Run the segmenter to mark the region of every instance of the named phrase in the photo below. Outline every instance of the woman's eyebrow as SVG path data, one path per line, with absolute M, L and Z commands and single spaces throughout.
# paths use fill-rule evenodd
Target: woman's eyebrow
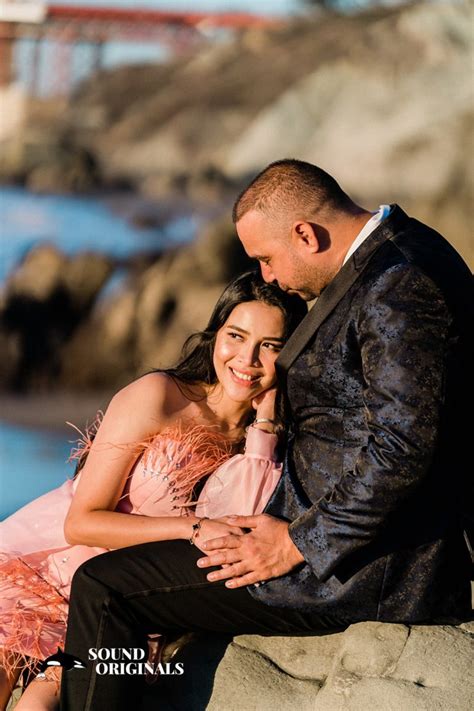
M 228 324 L 227 327 L 228 328 L 232 329 L 244 334 L 249 335 L 249 332 L 239 326 Z M 261 340 L 268 340 L 277 341 L 281 343 L 282 343 L 286 340 L 282 337 L 278 337 L 272 336 L 265 337 L 265 336 L 261 338 L 263 339 Z

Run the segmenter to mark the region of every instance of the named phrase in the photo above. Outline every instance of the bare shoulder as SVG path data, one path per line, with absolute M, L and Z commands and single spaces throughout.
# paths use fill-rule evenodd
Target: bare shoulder
M 114 418 L 128 423 L 132 430 L 140 430 L 143 434 L 147 431 L 154 432 L 162 428 L 171 417 L 185 407 L 188 401 L 179 388 L 174 379 L 165 373 L 158 372 L 144 375 L 123 388 L 115 394 L 110 403 L 107 413 Z

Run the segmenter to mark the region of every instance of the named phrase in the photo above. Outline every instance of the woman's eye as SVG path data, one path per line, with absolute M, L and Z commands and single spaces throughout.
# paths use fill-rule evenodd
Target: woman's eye
M 242 335 L 238 333 L 234 332 L 228 332 L 228 336 L 233 339 L 238 339 L 236 340 L 242 339 Z
M 266 342 L 261 345 L 265 348 L 275 352 L 280 352 L 282 348 L 282 345 L 268 342 Z

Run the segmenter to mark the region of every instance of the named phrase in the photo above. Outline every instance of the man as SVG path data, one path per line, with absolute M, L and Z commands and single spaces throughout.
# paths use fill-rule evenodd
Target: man
M 274 163 L 258 175 L 237 201 L 233 212 L 238 234 L 249 256 L 258 259 L 265 279 L 316 303 L 280 354 L 279 369 L 292 425 L 283 476 L 264 515 L 228 519 L 250 533 L 207 542 L 207 557 L 183 542 L 153 543 L 119 550 L 91 560 L 79 569 L 73 583 L 67 651 L 83 659 L 91 647 L 145 647 L 145 631 L 210 630 L 216 632 L 303 635 L 339 628 L 356 621 L 425 622 L 464 617 L 469 614 L 469 556 L 463 537 L 462 511 L 469 468 L 467 403 L 470 378 L 472 287 L 470 272 L 459 256 L 439 234 L 406 215 L 398 206 L 384 206 L 374 215 L 356 205 L 327 173 L 308 163 L 288 159 Z M 62 699 L 63 709 L 130 708 L 131 677 L 99 676 L 90 668 L 63 677 Z

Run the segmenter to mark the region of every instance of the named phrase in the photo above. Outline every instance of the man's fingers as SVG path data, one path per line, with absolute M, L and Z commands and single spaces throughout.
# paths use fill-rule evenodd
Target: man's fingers
M 240 546 L 240 536 L 235 536 L 232 534 L 227 536 L 218 538 L 210 539 L 206 541 L 202 544 L 201 548 L 210 551 L 222 548 L 224 549 L 231 548 L 235 548 Z
M 245 516 L 231 515 L 229 516 L 223 517 L 229 525 L 237 526 L 241 528 L 256 528 L 258 516 Z
M 227 588 L 237 588 L 252 585 L 259 584 L 263 582 L 254 571 L 242 575 L 228 580 L 227 580 L 225 584 Z
M 230 565 L 240 561 L 241 557 L 236 551 L 223 550 L 203 558 L 198 559 L 197 563 L 198 567 L 203 568 L 226 565 L 227 568 Z
M 232 579 L 245 574 L 246 570 L 245 566 L 240 562 L 236 562 L 238 563 L 228 565 L 216 571 L 213 571 L 206 576 L 209 581 L 214 582 L 223 580 Z

